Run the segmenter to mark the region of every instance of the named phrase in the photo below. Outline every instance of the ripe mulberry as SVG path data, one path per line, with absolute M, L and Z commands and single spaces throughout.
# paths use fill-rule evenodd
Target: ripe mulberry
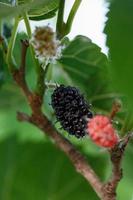
M 51 103 L 56 115 L 57 119 L 61 124 L 62 128 L 67 131 L 70 135 L 74 135 L 78 138 L 82 137 L 86 135 L 87 122 L 86 118 L 92 118 L 92 113 L 90 110 L 90 105 L 88 105 L 86 101 L 77 88 L 69 86 L 60 85 L 60 86 L 55 89 L 52 95 L 52 103 Z
M 117 144 L 119 139 L 116 133 L 116 131 L 113 127 L 110 120 L 107 116 L 100 115 L 96 115 L 96 116 L 89 120 L 87 126 L 87 131 L 90 137 L 97 145 L 102 147 L 111 148 Z

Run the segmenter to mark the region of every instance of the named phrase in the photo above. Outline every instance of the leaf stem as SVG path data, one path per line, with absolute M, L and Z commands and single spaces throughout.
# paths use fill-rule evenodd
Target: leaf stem
M 16 38 L 18 26 L 20 20 L 18 16 L 17 18 L 16 16 L 14 26 L 13 28 L 11 37 L 9 42 L 7 54 L 6 60 L 9 68 L 10 72 L 13 72 L 15 70 L 16 66 L 16 62 L 13 56 L 13 51 Z
M 38 73 L 37 85 L 36 89 L 36 93 L 41 96 L 42 99 L 46 88 L 44 81 L 45 78 L 48 70 L 49 66 L 50 63 L 48 63 L 45 67 L 45 69 L 43 69 L 42 65 L 40 68 L 40 73 Z
M 29 39 L 30 40 L 32 36 L 32 34 L 30 24 L 29 19 L 26 13 L 23 13 L 23 16 L 26 28 Z M 36 67 L 37 72 L 40 65 L 39 62 L 36 58 L 34 50 L 32 46 L 30 44 L 30 49 L 32 58 L 35 65 Z
M 65 35 L 66 35 L 70 32 L 74 18 L 80 5 L 82 0 L 75 0 L 75 1 L 71 10 L 68 17 L 65 28 Z
M 63 36 L 64 20 L 63 22 L 64 18 L 64 14 L 65 0 L 60 0 L 59 8 L 57 20 L 56 28 L 57 38 L 61 39 Z
M 31 44 L 30 47 L 30 49 L 32 58 L 35 65 L 35 67 L 37 75 L 37 82 L 36 89 L 35 89 L 37 94 L 41 96 L 42 97 L 43 97 L 44 91 L 44 78 L 46 73 L 44 71 L 38 60 L 37 58 L 36 60 L 36 56 L 33 48 Z M 25 24 L 27 31 L 27 33 L 30 40 L 32 36 L 32 34 L 30 24 L 29 19 L 26 13 L 24 13 L 23 16 Z

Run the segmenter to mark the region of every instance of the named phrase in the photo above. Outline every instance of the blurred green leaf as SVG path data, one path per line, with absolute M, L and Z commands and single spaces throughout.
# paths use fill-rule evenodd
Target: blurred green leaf
M 109 53 L 111 61 L 110 72 L 110 76 L 112 76 L 112 84 L 114 88 L 117 88 L 117 91 L 122 93 L 127 96 L 128 102 L 127 104 L 129 109 L 130 108 L 133 112 L 133 105 L 132 107 L 133 97 L 133 89 L 132 91 L 133 79 L 132 75 L 133 73 L 133 1 L 131 0 L 113 0 L 111 4 L 110 3 L 109 11 L 107 15 L 108 19 L 106 23 L 105 32 L 107 35 L 107 44 L 109 48 Z
M 125 153 L 124 159 L 122 164 L 123 170 L 123 175 L 124 175 L 118 186 L 117 195 L 118 193 L 117 199 L 120 200 L 132 200 L 133 198 L 133 191 L 132 187 L 133 179 L 133 175 L 132 171 L 133 163 L 132 156 L 133 158 L 133 143 L 130 143 L 128 146 L 128 147 Z
M 2 18 L 10 16 L 20 15 L 24 12 L 28 12 L 29 16 L 34 17 L 42 16 L 46 19 L 47 14 L 54 12 L 55 14 L 55 11 L 58 7 L 59 0 L 39 0 L 41 1 L 36 0 L 32 1 L 31 0 L 27 1 L 20 1 L 19 5 L 15 6 L 11 6 L 10 4 L 2 3 L 0 3 L 0 17 Z M 45 15 L 46 13 L 46 17 Z
M 51 144 L 46 142 L 34 143 L 29 142 L 27 143 L 18 143 L 15 138 L 10 138 L 10 139 L 0 143 L 0 164 L 1 162 L 0 171 L 0 200 L 6 200 L 10 198 L 10 200 L 30 200 L 28 199 L 35 200 L 68 200 L 68 199 L 72 200 L 76 199 L 77 200 L 85 199 L 97 200 L 99 199 L 91 187 L 84 178 L 77 173 L 72 165 L 64 153 L 63 153 Z M 90 156 L 89 160 L 92 165 L 94 165 L 94 169 L 97 169 L 100 173 L 103 168 L 104 163 L 102 157 Z M 95 165 L 95 161 L 97 158 L 97 165 Z
M 32 0 L 17 0 L 18 4 L 19 5 L 20 5 L 32 2 Z
M 3 81 L 3 61 L 4 63 L 3 52 L 1 48 L 0 49 L 0 87 Z
M 43 140 L 45 139 L 43 134 L 35 127 L 27 123 L 24 124 L 19 122 L 16 118 L 16 114 L 18 110 L 19 111 L 30 113 L 30 111 L 27 106 L 26 101 L 23 94 L 19 88 L 14 82 L 11 78 L 11 77 L 12 76 L 7 73 L 7 66 L 3 66 L 4 72 L 4 77 L 3 77 L 5 81 L 0 90 L 0 127 L 1 125 L 0 134 L 0 140 L 3 140 L 9 137 L 11 136 L 9 135 L 15 134 L 18 139 L 22 141 L 32 140 L 38 141 Z M 27 54 L 26 66 L 27 64 L 26 73 L 27 74 L 26 79 L 29 85 L 30 89 L 34 89 L 35 88 L 35 84 L 36 78 L 33 64 L 29 48 Z M 20 40 L 22 39 L 26 39 L 27 35 L 23 33 L 17 35 L 14 51 L 14 55 L 16 59 L 18 67 L 19 67 L 20 63 L 20 57 L 21 53 L 20 48 L 21 50 L 21 44 Z M 2 61 L 2 57 L 0 57 L 0 64 Z M 7 127 L 7 123 L 8 121 L 8 125 Z
M 9 15 L 14 14 L 9 12 L 14 12 L 15 10 L 15 8 L 8 4 L 4 3 L 1 3 L 0 1 L 0 18 L 3 18 Z
M 44 140 L 45 138 L 41 131 L 40 131 L 34 126 L 30 124 L 26 123 L 20 123 L 17 119 L 17 111 L 26 112 L 26 113 L 30 113 L 30 111 L 27 106 L 24 98 L 23 95 L 19 89 L 12 83 L 4 84 L 0 91 L 0 135 L 0 141 L 4 140 L 12 135 L 16 135 L 16 137 L 18 140 L 25 141 L 37 141 Z M 10 98 L 10 102 L 9 100 Z
M 10 0 L 0 0 L 0 2 L 6 3 L 10 3 Z

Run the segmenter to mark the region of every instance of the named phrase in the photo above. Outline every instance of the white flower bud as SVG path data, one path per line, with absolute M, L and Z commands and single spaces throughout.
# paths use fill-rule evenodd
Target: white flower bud
M 36 55 L 41 62 L 52 62 L 59 58 L 61 56 L 61 52 L 63 47 L 61 46 L 60 42 L 56 37 L 55 31 L 54 33 L 52 29 L 52 28 L 48 26 L 45 26 L 41 27 L 36 27 L 36 28 L 31 39 L 31 43 L 33 46 L 35 50 Z

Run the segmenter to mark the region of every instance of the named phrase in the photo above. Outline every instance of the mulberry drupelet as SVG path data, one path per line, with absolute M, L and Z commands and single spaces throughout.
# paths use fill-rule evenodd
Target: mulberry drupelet
M 70 135 L 74 135 L 78 138 L 82 137 L 86 135 L 87 121 L 86 119 L 91 118 L 93 116 L 91 111 L 90 110 L 90 105 L 88 105 L 86 101 L 77 88 L 69 86 L 60 85 L 60 86 L 55 89 L 52 95 L 52 106 L 55 111 L 55 112 L 57 119 L 61 124 L 64 130 L 66 130 Z

